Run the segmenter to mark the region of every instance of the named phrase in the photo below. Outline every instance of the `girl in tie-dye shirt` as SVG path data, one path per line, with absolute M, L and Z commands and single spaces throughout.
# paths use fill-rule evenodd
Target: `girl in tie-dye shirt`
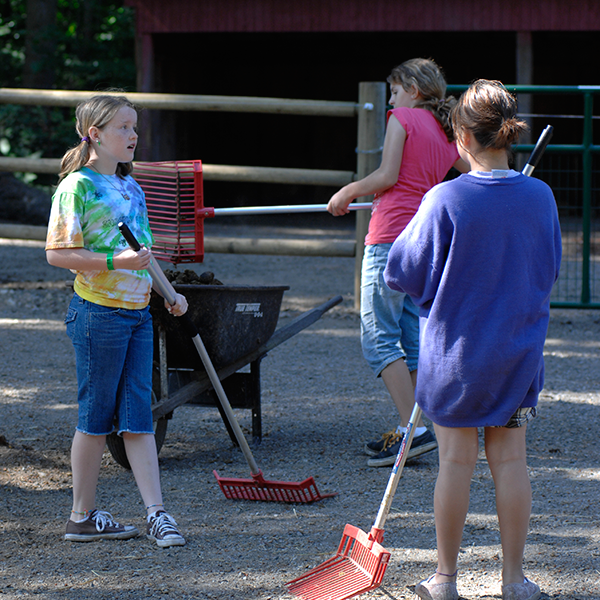
M 72 447 L 73 505 L 65 536 L 68 541 L 83 542 L 105 539 L 128 539 L 139 534 L 135 526 L 119 524 L 108 512 L 96 509 L 95 499 L 101 461 L 107 435 L 115 431 L 123 437 L 126 452 L 147 511 L 147 535 L 161 547 L 186 544 L 173 518 L 164 510 L 151 411 L 153 331 L 148 305 L 152 282 L 147 270 L 151 260 L 152 234 L 149 227 L 143 191 L 130 175 L 137 138 L 137 110 L 124 96 L 98 95 L 79 105 L 76 110 L 77 130 L 82 142 L 66 154 L 61 164 L 60 183 L 54 195 L 48 230 L 46 251 L 49 264 L 75 271 L 74 294 L 64 321 L 75 350 L 78 385 L 78 421 Z M 118 230 L 118 222 L 126 223 L 143 246 L 138 252 L 129 248 Z M 177 293 L 175 304 L 167 307 L 173 315 L 180 316 L 188 310 L 185 298 Z

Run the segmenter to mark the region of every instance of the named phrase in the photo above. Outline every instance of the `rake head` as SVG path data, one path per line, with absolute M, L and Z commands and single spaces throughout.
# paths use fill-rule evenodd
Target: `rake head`
M 228 499 L 283 502 L 290 503 L 308 503 L 320 500 L 327 497 L 335 496 L 335 493 L 320 494 L 312 476 L 301 482 L 293 482 L 271 481 L 265 480 L 260 470 L 257 474 L 252 474 L 252 479 L 230 478 L 220 477 L 215 469 L 214 474 L 222 491 Z
M 376 588 L 380 586 L 391 554 L 380 545 L 383 537 L 383 529 L 372 528 L 369 534 L 354 526 L 347 524 L 335 556 L 314 568 L 304 575 L 287 583 L 290 592 L 303 600 L 344 600 Z

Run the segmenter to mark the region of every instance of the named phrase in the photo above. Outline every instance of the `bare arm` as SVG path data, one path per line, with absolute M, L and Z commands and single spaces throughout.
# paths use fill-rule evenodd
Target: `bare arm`
M 358 181 L 350 183 L 337 192 L 330 200 L 328 206 L 328 211 L 336 217 L 348 213 L 348 205 L 356 198 L 383 191 L 393 186 L 398 179 L 406 136 L 406 131 L 395 117 L 389 120 L 385 138 L 381 166 L 366 177 Z
M 52 266 L 81 271 L 108 271 L 107 254 L 94 252 L 81 248 L 67 248 L 63 249 L 51 249 L 46 251 L 47 260 Z M 137 252 L 129 248 L 114 255 L 113 262 L 115 269 L 144 270 L 148 268 L 152 255 L 148 249 L 144 248 Z M 185 297 L 177 293 L 175 299 L 175 304 L 170 306 L 165 299 L 165 306 L 170 313 L 176 316 L 180 316 L 186 312 L 188 307 Z M 162 296 L 158 287 L 153 284 L 153 288 Z
M 46 250 L 47 262 L 53 266 L 80 271 L 104 271 L 108 270 L 107 263 L 107 254 L 94 252 L 81 248 L 64 248 Z M 114 255 L 113 262 L 115 269 L 139 270 L 147 269 L 150 263 L 151 255 L 150 251 L 143 247 L 138 253 L 130 249 L 126 249 Z

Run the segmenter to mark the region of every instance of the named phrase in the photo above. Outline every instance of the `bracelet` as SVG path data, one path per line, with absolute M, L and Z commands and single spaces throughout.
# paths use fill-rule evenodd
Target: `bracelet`
M 107 255 L 106 259 L 108 271 L 116 269 L 115 268 L 113 263 L 114 253 L 113 251 L 110 251 Z

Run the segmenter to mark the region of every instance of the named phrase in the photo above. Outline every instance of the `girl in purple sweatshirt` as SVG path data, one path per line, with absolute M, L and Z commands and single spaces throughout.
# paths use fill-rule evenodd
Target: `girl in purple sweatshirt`
M 556 204 L 549 186 L 508 168 L 510 148 L 527 125 L 516 118 L 516 101 L 499 82 L 478 80 L 463 95 L 451 115 L 460 156 L 469 163 L 471 171 L 428 191 L 415 217 L 391 247 L 384 278 L 390 288 L 407 293 L 420 310 L 420 348 L 416 401 L 433 423 L 438 441 L 440 468 L 434 495 L 438 564 L 435 574 L 415 587 L 417 595 L 428 600 L 457 600 L 457 562 L 469 501 L 470 482 L 478 456 L 478 427 L 485 427 L 485 449 L 496 490 L 496 498 L 503 553 L 503 600 L 535 600 L 541 596 L 538 586 L 524 577 L 522 563 L 531 507 L 531 488 L 527 471 L 525 439 L 527 424 L 535 415 L 538 395 L 543 385 L 543 348 L 548 325 L 550 292 L 558 274 L 561 255 L 561 240 Z

